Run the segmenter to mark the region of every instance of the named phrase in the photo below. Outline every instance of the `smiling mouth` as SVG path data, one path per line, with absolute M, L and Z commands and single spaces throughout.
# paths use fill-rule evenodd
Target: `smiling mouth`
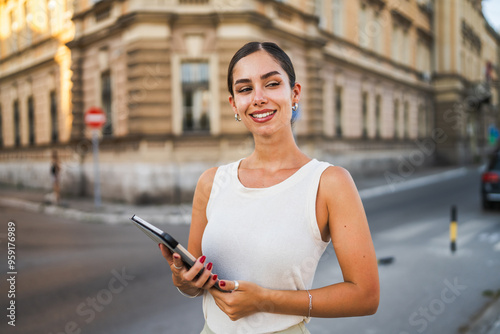
M 271 116 L 272 115 L 277 112 L 275 111 L 277 110 L 272 110 L 274 111 L 264 112 L 266 113 L 251 114 L 250 116 L 257 119 L 260 119 Z

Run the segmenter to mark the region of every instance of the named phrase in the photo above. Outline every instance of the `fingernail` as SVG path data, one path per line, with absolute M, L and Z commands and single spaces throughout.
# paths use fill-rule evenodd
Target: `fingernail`
M 203 263 L 205 262 L 206 258 L 207 257 L 203 255 L 200 259 L 200 261 L 199 259 L 200 263 L 204 264 Z
M 210 264 L 209 262 L 206 268 L 209 270 L 211 270 L 213 265 L 210 261 Z
M 225 287 L 226 284 L 225 281 L 220 281 L 219 284 L 221 287 Z
M 212 277 L 213 280 L 216 281 L 218 277 L 217 273 L 216 275 L 215 273 Z

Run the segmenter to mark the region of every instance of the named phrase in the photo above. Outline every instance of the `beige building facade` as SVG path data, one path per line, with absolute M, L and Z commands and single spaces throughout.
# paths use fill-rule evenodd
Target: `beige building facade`
M 198 177 L 204 169 L 244 157 L 252 151 L 252 140 L 243 125 L 236 122 L 228 101 L 226 78 L 229 60 L 237 49 L 250 40 L 277 42 L 290 56 L 303 89 L 299 119 L 294 126 L 297 142 L 309 156 L 347 167 L 354 174 L 384 173 L 390 170 L 404 178 L 413 170 L 436 161 L 467 163 L 482 150 L 487 125 L 497 125 L 498 95 L 499 36 L 486 24 L 478 1 L 462 0 L 432 1 L 400 0 L 285 0 L 281 1 L 203 0 L 130 0 L 24 1 L 2 0 L 0 4 L 0 103 L 1 117 L 0 181 L 25 186 L 48 187 L 48 165 L 51 149 L 58 149 L 63 158 L 63 190 L 75 194 L 91 194 L 93 181 L 90 131 L 84 124 L 84 112 L 94 106 L 102 107 L 108 118 L 101 134 L 100 155 L 101 187 L 105 198 L 137 203 L 189 201 Z M 455 104 L 463 105 L 469 90 L 485 88 L 476 111 L 452 109 Z M 30 42 L 20 42 L 21 31 L 31 31 Z M 451 120 L 464 120 L 460 128 Z M 489 62 L 491 67 L 486 79 L 485 68 Z

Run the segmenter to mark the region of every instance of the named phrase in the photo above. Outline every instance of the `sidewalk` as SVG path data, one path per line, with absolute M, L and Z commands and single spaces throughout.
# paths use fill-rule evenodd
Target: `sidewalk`
M 177 205 L 173 204 L 153 205 L 136 205 L 103 201 L 98 209 L 95 205 L 93 198 L 62 197 L 61 206 L 54 205 L 47 200 L 49 191 L 30 189 L 18 189 L 12 186 L 0 185 L 0 205 L 12 207 L 33 212 L 57 215 L 86 222 L 115 224 L 122 223 L 128 223 L 130 217 L 135 214 L 154 224 L 189 224 L 191 217 L 191 203 Z M 440 180 L 457 177 L 466 173 L 467 168 L 439 168 L 435 167 L 413 172 L 409 175 L 383 174 L 373 177 L 353 177 L 363 200 L 390 193 L 414 188 Z
M 62 197 L 60 205 L 54 205 L 48 200 L 50 192 L 34 189 L 17 189 L 13 187 L 4 185 L 0 185 L 0 205 L 11 207 L 33 212 L 38 212 L 52 215 L 56 215 L 84 222 L 113 224 L 128 223 L 130 218 L 135 214 L 154 224 L 189 224 L 191 217 L 191 204 L 184 204 L 176 205 L 172 204 L 156 205 L 136 205 L 121 203 L 103 201 L 99 207 L 96 207 L 93 198 L 71 197 Z

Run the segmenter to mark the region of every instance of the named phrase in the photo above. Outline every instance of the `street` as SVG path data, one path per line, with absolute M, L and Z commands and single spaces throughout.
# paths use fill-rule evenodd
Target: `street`
M 0 207 L 0 269 L 2 280 L 0 284 L 1 333 L 46 334 L 93 333 L 124 334 L 147 333 L 165 333 L 182 334 L 199 333 L 204 323 L 201 306 L 201 298 L 189 299 L 181 296 L 171 284 L 169 268 L 155 245 L 133 225 L 126 222 L 118 225 L 83 223 L 56 216 L 26 212 L 11 208 Z M 472 168 L 462 176 L 411 189 L 365 199 L 364 203 L 378 258 L 394 257 L 393 263 L 380 264 L 381 299 L 378 311 L 374 316 L 342 319 L 312 319 L 307 326 L 312 334 L 331 333 L 401 334 L 426 333 L 454 334 L 485 306 L 490 299 L 483 296 L 484 290 L 500 290 L 500 210 L 482 211 L 479 199 L 479 172 Z M 320 263 L 315 279 L 314 287 L 336 283 L 343 279 L 330 244 Z M 15 298 L 8 297 L 9 293 L 7 254 L 8 222 L 15 223 Z M 458 212 L 458 228 L 457 251 L 452 255 L 449 241 L 450 207 L 456 205 Z M 164 224 L 164 228 L 179 239 L 180 243 L 187 244 L 188 226 Z M 8 306 L 15 300 L 15 327 L 8 325 Z

